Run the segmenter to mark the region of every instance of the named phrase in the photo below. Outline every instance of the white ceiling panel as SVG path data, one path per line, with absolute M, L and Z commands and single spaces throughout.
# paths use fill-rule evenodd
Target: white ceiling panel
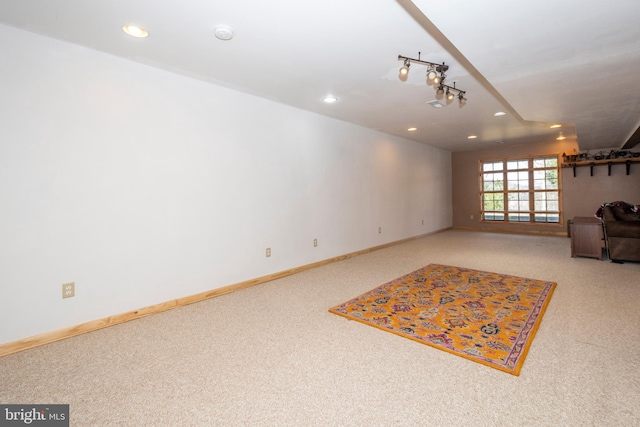
M 471 150 L 500 143 L 514 144 L 553 139 L 561 132 L 569 138 L 577 138 L 582 149 L 621 147 L 640 124 L 640 25 L 640 1 L 616 0 L 605 2 L 568 0 L 519 2 L 496 0 L 481 1 L 381 0 L 310 0 L 295 2 L 288 0 L 238 0 L 231 2 L 196 0 L 171 1 L 167 0 L 3 0 L 0 4 L 0 23 L 51 37 L 342 120 L 453 151 Z M 398 54 L 416 59 L 419 51 L 421 59 L 449 65 L 446 83 L 465 90 L 468 101 L 461 109 L 457 100 L 436 109 L 427 103 L 436 99 L 435 88 L 426 84 L 426 67 L 413 63 L 408 80 L 400 80 Z M 141 25 L 151 32 L 148 39 L 134 39 L 120 29 L 130 23 Z M 222 42 L 213 35 L 215 26 L 225 24 L 234 30 L 234 39 Z M 327 92 L 336 95 L 338 102 L 328 105 L 320 101 Z M 563 123 L 562 130 L 548 129 L 551 123 Z M 506 116 L 494 117 L 496 111 L 506 111 Z M 479 136 L 474 141 L 466 138 L 471 134 Z M 416 132 L 407 132 L 408 127 L 418 127 Z

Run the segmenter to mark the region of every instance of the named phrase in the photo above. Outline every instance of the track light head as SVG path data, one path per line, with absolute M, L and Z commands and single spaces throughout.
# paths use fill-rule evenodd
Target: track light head
M 444 93 L 444 85 L 442 84 L 440 84 L 436 92 L 437 95 L 443 95 Z
M 407 76 L 409 72 L 410 62 L 407 58 L 406 60 L 405 58 L 403 66 L 399 69 L 400 76 Z
M 432 66 L 430 66 L 427 72 L 427 76 L 428 80 L 434 80 L 437 76 L 437 74 L 435 70 Z
M 450 88 L 447 88 L 446 95 L 447 100 L 451 101 L 452 100 L 454 99 L 454 94 L 448 89 Z
M 441 74 L 436 76 L 434 79 L 434 83 L 438 84 L 442 84 L 445 80 L 446 78 L 446 74 L 442 73 Z

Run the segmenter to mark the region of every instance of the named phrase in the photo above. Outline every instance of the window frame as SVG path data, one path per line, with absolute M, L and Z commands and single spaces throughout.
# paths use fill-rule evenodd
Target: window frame
M 480 221 L 489 224 L 530 225 L 562 227 L 564 215 L 562 201 L 562 178 L 560 154 L 545 154 L 541 155 L 526 155 L 480 159 L 478 163 L 478 181 L 479 191 Z M 545 171 L 547 170 L 555 170 L 557 175 L 557 188 L 551 189 L 535 189 L 534 171 Z M 558 211 L 544 210 L 535 210 L 536 196 L 538 192 L 557 192 Z M 526 170 L 528 185 L 526 189 L 509 189 L 508 172 L 522 174 Z M 502 174 L 502 189 L 490 191 L 485 190 L 485 181 L 483 176 L 487 173 L 495 173 Z M 485 210 L 485 194 L 502 194 L 503 210 Z M 527 194 L 529 207 L 525 210 L 521 209 L 513 210 L 509 208 L 510 195 L 514 195 Z M 556 159 L 556 167 L 550 167 L 536 168 L 533 163 L 534 159 Z M 502 170 L 496 171 L 484 171 L 484 164 L 502 162 Z M 515 161 L 527 161 L 527 168 L 508 169 L 508 163 Z M 536 213 L 547 216 L 547 221 L 536 221 Z M 548 215 L 558 215 L 558 222 L 548 222 Z M 502 215 L 502 219 L 486 219 L 492 212 L 496 216 Z M 526 214 L 529 220 L 512 219 L 518 217 L 523 218 Z

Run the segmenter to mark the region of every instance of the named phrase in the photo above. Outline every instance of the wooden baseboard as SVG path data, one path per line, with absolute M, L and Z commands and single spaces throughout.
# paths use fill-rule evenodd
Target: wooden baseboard
M 139 309 L 114 315 L 73 326 L 41 334 L 0 345 L 0 357 L 17 352 L 26 350 L 61 340 L 133 320 L 183 306 L 195 303 L 267 282 L 335 262 L 340 261 L 413 240 L 448 230 L 449 228 L 377 246 L 294 268 L 204 292 L 149 306 Z

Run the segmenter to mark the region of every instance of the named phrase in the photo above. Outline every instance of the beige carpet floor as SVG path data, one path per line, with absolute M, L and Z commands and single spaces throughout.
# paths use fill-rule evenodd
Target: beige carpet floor
M 638 426 L 640 422 L 640 263 L 617 264 L 585 258 L 571 258 L 569 238 L 499 234 L 450 230 L 192 305 L 0 358 L 0 403 L 70 403 L 71 426 Z M 440 263 L 558 282 L 519 377 L 508 374 L 327 312 L 331 307 L 429 263 Z

